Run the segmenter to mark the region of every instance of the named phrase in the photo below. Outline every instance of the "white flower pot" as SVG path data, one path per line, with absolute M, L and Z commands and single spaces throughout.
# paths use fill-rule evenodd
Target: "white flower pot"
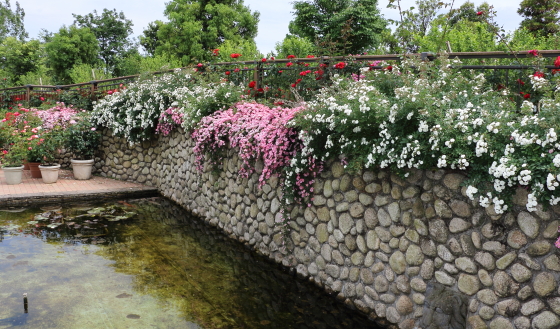
M 74 178 L 77 180 L 87 180 L 91 178 L 92 171 L 92 167 L 94 163 L 94 159 L 88 160 L 76 160 L 72 159 L 71 162 L 73 170 Z
M 6 182 L 9 185 L 14 185 L 19 184 L 22 182 L 22 178 L 23 170 L 24 166 L 23 165 L 19 167 L 4 167 L 2 168 Z
M 55 183 L 57 182 L 59 173 L 60 166 L 58 163 L 57 165 L 51 166 L 44 166 L 40 165 L 39 168 L 41 172 L 42 178 L 44 183 L 48 184 Z

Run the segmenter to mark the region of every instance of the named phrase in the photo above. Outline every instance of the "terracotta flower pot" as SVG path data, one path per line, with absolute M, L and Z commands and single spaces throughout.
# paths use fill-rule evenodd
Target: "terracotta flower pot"
M 31 175 L 32 178 L 42 178 L 41 173 L 41 172 L 39 169 L 40 162 L 29 162 L 29 168 Z
M 42 178 L 44 183 L 48 184 L 55 183 L 57 182 L 60 168 L 59 164 L 52 166 L 44 166 L 40 165 L 39 168 L 41 172 Z

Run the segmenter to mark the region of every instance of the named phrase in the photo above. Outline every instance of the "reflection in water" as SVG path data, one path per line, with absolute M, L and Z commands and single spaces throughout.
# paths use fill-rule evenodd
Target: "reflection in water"
M 48 291 L 51 296 L 56 294 L 50 286 L 35 278 L 35 289 L 23 288 L 31 290 L 29 321 L 21 306 L 21 294 L 14 290 L 8 297 L 1 293 L 13 288 L 0 284 L 0 304 L 6 296 L 10 299 L 19 294 L 19 308 L 0 312 L 0 326 L 76 328 L 110 323 L 112 327 L 208 328 L 379 328 L 363 316 L 348 309 L 314 286 L 295 278 L 279 267 L 252 253 L 239 243 L 230 239 L 165 199 L 154 198 L 126 202 L 94 208 L 90 206 L 68 209 L 46 209 L 16 213 L 0 212 L 0 266 L 0 271 L 16 277 L 18 266 L 26 267 L 26 277 L 41 269 L 44 263 L 35 259 L 44 255 L 37 254 L 25 259 L 17 253 L 26 253 L 33 236 L 57 248 L 58 258 L 62 257 L 67 274 L 56 273 L 49 278 L 58 289 L 66 292 L 66 303 L 57 298 L 41 297 Z M 76 309 L 74 320 L 61 315 L 61 308 Z M 4 248 L 19 238 L 28 238 L 16 248 Z M 82 298 L 73 298 L 75 293 L 84 293 Z M 18 261 L 28 261 L 27 265 L 15 265 Z M 18 282 L 14 277 L 6 282 Z M 38 321 L 37 313 L 44 317 Z M 67 258 L 73 258 L 69 265 Z

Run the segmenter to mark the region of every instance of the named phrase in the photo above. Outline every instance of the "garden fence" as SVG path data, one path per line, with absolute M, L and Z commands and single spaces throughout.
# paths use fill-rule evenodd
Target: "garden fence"
M 365 67 L 372 69 L 383 69 L 387 67 L 375 63 L 385 62 L 389 63 L 402 60 L 404 55 L 394 54 L 382 55 L 340 56 L 331 57 L 278 59 L 262 61 L 248 61 L 226 62 L 203 65 L 198 69 L 206 71 L 227 72 L 236 72 L 236 74 L 228 76 L 229 80 L 244 84 L 254 80 L 254 89 L 258 90 L 264 87 L 273 88 L 271 77 L 278 72 L 285 72 L 284 76 L 291 76 L 294 81 L 298 78 L 298 74 L 307 67 L 311 69 L 321 68 L 325 71 L 323 83 L 332 77 L 333 66 L 340 62 L 351 63 L 353 72 L 360 79 L 360 68 Z M 60 100 L 62 94 L 84 98 L 94 101 L 123 87 L 137 79 L 140 75 L 127 76 L 67 85 L 29 85 L 0 89 L 0 101 L 5 105 L 9 104 L 22 103 L 30 104 L 34 101 L 53 100 Z M 495 51 L 493 52 L 451 52 L 446 54 L 450 58 L 459 58 L 465 63 L 458 68 L 486 71 L 492 83 L 498 83 L 515 91 L 515 81 L 524 78 L 536 69 L 532 62 L 535 56 L 534 51 L 525 51 L 511 52 Z M 542 71 L 557 69 L 549 58 L 555 58 L 560 56 L 560 50 L 543 50 L 538 52 L 538 56 L 549 63 L 537 68 Z M 407 54 L 406 56 L 417 56 L 425 60 L 434 60 L 438 55 L 430 53 Z M 151 73 L 157 75 L 178 70 L 172 69 Z M 502 65 L 503 60 L 510 60 L 507 65 Z M 191 69 L 194 67 L 184 67 L 180 70 Z M 288 63 L 296 64 L 290 67 Z

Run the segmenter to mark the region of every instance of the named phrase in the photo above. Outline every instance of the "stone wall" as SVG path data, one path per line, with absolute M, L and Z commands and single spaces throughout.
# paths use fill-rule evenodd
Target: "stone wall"
M 366 171 L 348 174 L 339 163 L 330 163 L 315 185 L 312 207 L 296 208 L 291 212 L 293 219 L 289 236 L 284 239 L 277 224 L 280 214 L 279 187 L 278 178 L 272 178 L 260 190 L 256 173 L 248 179 L 238 179 L 237 172 L 240 163 L 237 153 L 232 149 L 219 174 L 212 174 L 210 166 L 202 174 L 194 168 L 193 141 L 185 134 L 176 130 L 170 136 L 132 146 L 106 131 L 96 167 L 97 173 L 103 176 L 135 181 L 158 187 L 161 193 L 261 253 L 293 269 L 329 292 L 334 292 L 350 306 L 355 307 L 380 323 L 405 329 L 430 328 L 552 329 L 560 327 L 560 295 L 557 282 L 560 276 L 560 258 L 553 244 L 558 234 L 560 207 L 528 213 L 524 208 L 528 192 L 519 189 L 515 197 L 515 208 L 510 214 L 496 215 L 491 208 L 484 209 L 468 199 L 461 184 L 464 177 L 461 172 L 431 171 L 413 171 L 408 178 L 402 179 L 385 171 Z

